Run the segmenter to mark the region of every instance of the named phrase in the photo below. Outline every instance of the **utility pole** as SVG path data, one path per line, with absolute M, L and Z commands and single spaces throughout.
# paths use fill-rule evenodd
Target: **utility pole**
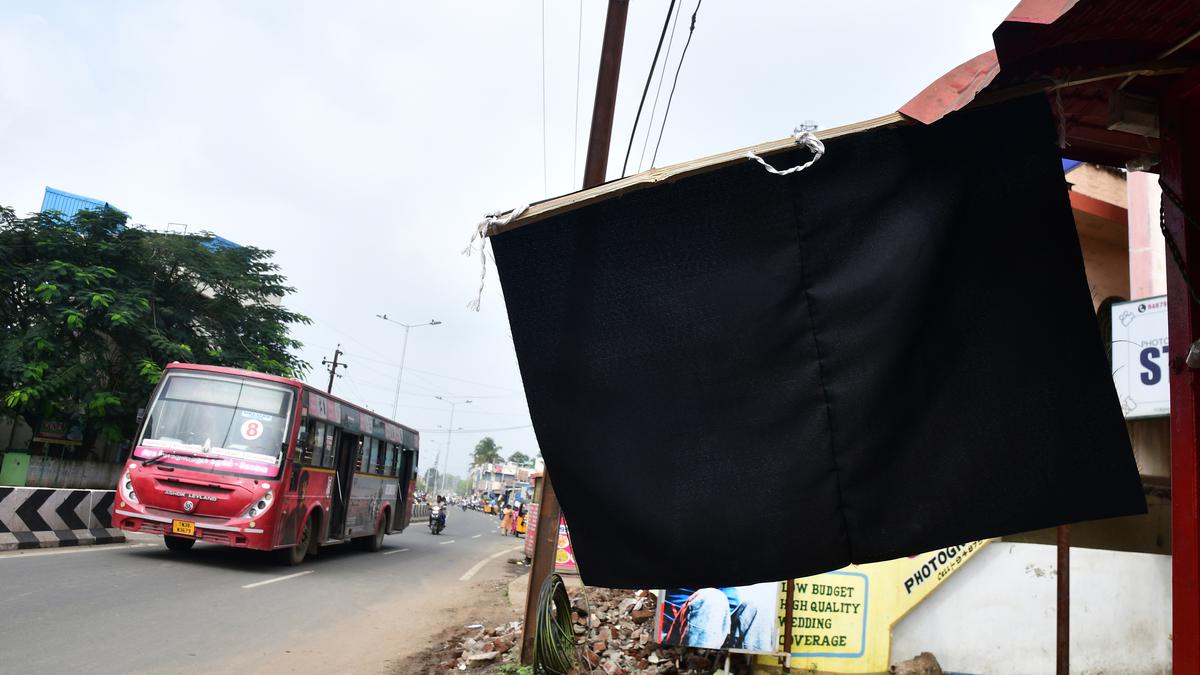
M 377 317 L 384 320 L 401 326 L 405 329 L 401 356 L 393 403 L 391 419 L 396 420 L 398 413 L 398 402 L 405 361 L 406 352 L 409 332 L 413 327 L 426 326 L 435 326 L 442 323 L 435 319 L 423 324 L 407 324 L 391 319 L 385 314 L 376 314 Z
M 452 401 L 445 397 L 439 396 L 435 396 L 435 398 L 451 405 L 449 422 L 446 428 L 447 436 L 445 447 L 445 455 L 443 459 L 443 467 L 442 474 L 439 481 L 439 484 L 444 490 L 445 486 L 445 474 L 448 469 L 449 458 L 452 435 L 455 430 L 453 426 L 454 415 L 456 406 L 460 404 L 470 404 L 473 400 Z
M 336 347 L 334 357 L 332 361 L 323 358 L 322 365 L 326 366 L 329 373 L 329 379 L 327 387 L 327 393 L 332 393 L 332 389 L 335 376 L 340 378 L 342 376 L 337 373 L 337 368 L 348 368 L 347 363 L 339 363 L 339 358 L 343 353 L 340 349 L 340 342 Z
M 629 0 L 609 0 L 599 68 L 583 182 L 584 190 L 605 183 L 618 85 Z M 554 570 L 561 513 L 547 467 L 543 472 L 532 564 L 530 570 L 522 637 L 521 662 L 527 665 L 533 662 L 533 644 L 537 619 L 537 606 L 541 585 Z

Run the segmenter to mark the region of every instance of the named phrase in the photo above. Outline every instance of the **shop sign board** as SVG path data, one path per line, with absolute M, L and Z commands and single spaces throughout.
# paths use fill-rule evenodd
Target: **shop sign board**
M 1170 411 L 1168 360 L 1168 328 L 1166 295 L 1113 304 L 1111 313 L 1112 331 L 1111 345 L 1113 381 L 1126 419 L 1168 416 Z
M 792 671 L 854 674 L 887 672 L 891 659 L 891 634 L 894 625 L 987 544 L 987 540 L 946 547 L 914 556 L 845 568 L 791 581 L 793 587 L 791 627 L 786 627 L 787 583 L 715 589 L 660 589 L 655 638 L 659 643 L 774 654 L 760 657 L 764 665 L 778 664 L 778 655 L 789 653 Z

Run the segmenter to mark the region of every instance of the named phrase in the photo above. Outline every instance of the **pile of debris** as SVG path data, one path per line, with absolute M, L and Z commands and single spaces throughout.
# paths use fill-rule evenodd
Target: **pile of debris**
M 659 673 L 667 675 L 708 675 L 723 664 L 723 654 L 715 651 L 660 646 L 654 640 L 654 618 L 657 599 L 652 592 L 591 588 L 571 591 L 573 628 L 576 636 L 576 649 L 581 661 L 578 673 L 596 675 L 625 675 L 635 673 Z M 518 667 L 521 637 L 521 622 L 515 621 L 488 628 L 478 624 L 465 627 L 469 630 L 447 652 L 455 659 L 443 661 L 441 665 L 448 671 L 473 671 L 481 673 L 521 673 Z
M 490 628 L 478 624 L 465 626 L 469 633 L 460 639 L 452 653 L 457 655 L 456 660 L 443 662 L 442 666 L 450 670 L 464 671 L 472 668 L 500 663 L 511 663 L 519 659 L 520 645 L 522 637 L 521 621 L 514 621 Z

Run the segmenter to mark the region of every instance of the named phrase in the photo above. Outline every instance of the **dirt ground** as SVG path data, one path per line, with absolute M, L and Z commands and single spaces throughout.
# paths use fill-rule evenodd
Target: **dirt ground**
M 479 585 L 479 591 L 468 605 L 446 613 L 444 628 L 427 630 L 431 635 L 423 649 L 392 662 L 390 672 L 394 675 L 446 675 L 463 671 L 471 675 L 529 675 L 531 668 L 518 666 L 521 612 L 508 597 L 508 587 L 514 576 L 524 575 L 526 568 L 513 565 L 504 581 L 494 581 Z M 661 647 L 643 640 L 629 640 L 634 625 L 629 622 L 629 611 L 622 602 L 631 603 L 636 591 L 594 588 L 587 590 L 586 598 L 579 588 L 570 591 L 576 622 L 587 625 L 586 615 L 595 609 L 602 618 L 587 629 L 577 626 L 577 648 L 581 659 L 579 673 L 626 675 L 648 671 L 693 675 L 712 674 L 719 669 L 723 653 L 704 650 Z M 623 641 L 626 652 L 654 656 L 634 664 L 626 660 L 623 668 L 617 666 L 611 650 Z M 747 675 L 751 672 L 750 659 L 744 655 L 736 655 L 730 675 Z M 465 660 L 466 653 L 490 652 L 494 656 L 476 661 Z M 485 645 L 464 649 L 464 642 Z
M 466 628 L 473 625 L 496 626 L 523 619 L 521 612 L 512 606 L 507 596 L 507 589 L 512 578 L 526 573 L 528 568 L 509 565 L 503 578 L 474 584 L 468 601 L 437 615 L 440 628 L 433 626 L 422 632 L 431 635 L 422 645 L 410 645 L 416 649 L 411 649 L 389 662 L 388 672 L 397 675 L 444 675 L 454 669 L 441 666 L 446 660 L 453 661 L 448 655 L 452 648 L 468 635 L 478 632 L 478 628 Z M 476 674 L 486 671 L 472 669 Z M 427 626 L 433 621 L 423 621 Z

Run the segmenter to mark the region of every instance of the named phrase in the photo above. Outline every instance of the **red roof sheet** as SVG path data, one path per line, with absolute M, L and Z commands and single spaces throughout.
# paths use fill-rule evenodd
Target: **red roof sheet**
M 1158 152 L 1157 139 L 1107 129 L 1109 104 L 1115 90 L 1125 82 L 1129 70 L 1153 68 L 1161 70 L 1200 64 L 1200 0 L 1022 0 L 992 35 L 996 50 L 979 55 L 940 77 L 898 111 L 926 124 L 977 100 L 982 93 L 1002 96 L 1005 91 L 1017 92 L 1021 86 L 1048 91 L 1057 84 L 1060 91 L 1051 95 L 1054 106 L 1065 123 L 1068 145 L 1065 156 L 1118 165 L 1137 155 Z M 1128 92 L 1152 96 L 1160 95 L 1171 78 L 1138 76 L 1125 86 Z M 1164 58 L 1163 54 L 1174 47 L 1177 51 Z

